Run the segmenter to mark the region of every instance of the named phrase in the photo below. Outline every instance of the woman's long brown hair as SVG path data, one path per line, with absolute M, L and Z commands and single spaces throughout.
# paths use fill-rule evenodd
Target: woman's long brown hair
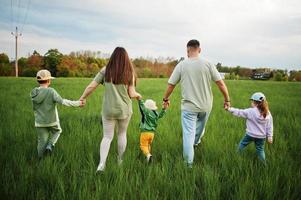
M 269 108 L 268 103 L 266 100 L 264 100 L 260 102 L 259 101 L 255 101 L 256 103 L 256 105 L 260 112 L 263 117 L 266 118 L 266 116 L 267 116 L 269 112 Z
M 105 80 L 106 82 L 110 82 L 114 84 L 121 84 L 130 85 L 135 84 L 135 74 L 133 66 L 126 51 L 123 47 L 116 47 L 110 58 L 110 59 L 106 67 L 105 76 Z

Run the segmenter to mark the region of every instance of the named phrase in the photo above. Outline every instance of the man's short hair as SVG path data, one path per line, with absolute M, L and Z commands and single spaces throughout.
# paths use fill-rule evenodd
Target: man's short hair
M 187 44 L 187 49 L 188 47 L 199 48 L 200 46 L 200 44 L 198 40 L 194 39 L 190 40 Z

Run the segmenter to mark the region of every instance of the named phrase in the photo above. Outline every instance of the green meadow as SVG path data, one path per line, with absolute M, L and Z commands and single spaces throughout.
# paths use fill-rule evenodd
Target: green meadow
M 85 108 L 75 108 L 58 105 L 61 124 L 63 131 L 58 141 L 53 154 L 39 161 L 36 152 L 37 138 L 34 126 L 34 119 L 29 92 L 37 85 L 34 78 L 8 78 L 0 77 L 0 195 L 1 199 L 211 199 L 301 199 L 301 84 L 292 82 L 288 83 L 267 81 L 226 81 L 230 93 L 232 106 L 240 108 L 250 107 L 249 97 L 253 92 L 262 91 L 267 97 L 274 120 L 274 143 L 265 145 L 267 161 L 267 166 L 263 166 L 256 156 L 254 144 L 249 145 L 241 155 L 237 153 L 237 146 L 245 132 L 245 119 L 237 118 L 223 110 L 223 98 L 217 87 L 213 83 L 214 104 L 201 145 L 195 150 L 195 164 L 192 170 L 186 169 L 183 164 L 182 153 L 182 138 L 180 116 L 180 88 L 178 85 L 171 97 L 171 104 L 165 117 L 159 122 L 158 133 L 155 137 L 152 148 L 153 158 L 153 164 L 147 165 L 139 150 L 139 131 L 138 126 L 140 117 L 137 101 L 133 100 L 134 113 L 128 129 L 127 136 L 128 140 L 124 163 L 120 166 L 117 165 L 117 137 L 113 140 L 109 154 L 105 173 L 96 176 L 95 172 L 99 159 L 99 145 L 102 138 L 102 129 L 100 121 L 103 87 L 101 86 L 89 97 Z M 63 98 L 77 100 L 86 86 L 93 79 L 83 78 L 58 78 L 52 82 L 52 86 L 58 91 Z M 142 95 L 144 99 L 153 98 L 160 106 L 167 83 L 167 79 L 139 79 L 137 89 Z

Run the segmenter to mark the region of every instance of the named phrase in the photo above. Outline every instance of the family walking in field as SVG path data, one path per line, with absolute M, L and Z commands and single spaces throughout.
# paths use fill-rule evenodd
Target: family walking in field
M 209 62 L 200 57 L 201 48 L 198 40 L 190 40 L 187 44 L 187 56 L 188 58 L 178 63 L 171 75 L 162 101 L 162 108 L 158 113 L 158 108 L 155 101 L 149 99 L 142 101 L 142 95 L 137 92 L 135 88 L 137 78 L 135 74 L 134 68 L 125 49 L 121 47 L 117 47 L 112 54 L 106 67 L 100 70 L 100 71 L 86 88 L 78 101 L 73 101 L 62 98 L 54 89 L 49 86 L 53 78 L 48 70 L 40 70 L 37 74 L 37 80 L 40 86 L 33 89 L 31 94 L 38 140 L 38 154 L 39 158 L 51 153 L 62 131 L 59 120 L 56 104 L 57 103 L 67 106 L 79 107 L 83 107 L 86 103 L 87 98 L 100 84 L 104 86 L 104 91 L 102 109 L 103 138 L 100 144 L 100 160 L 97 168 L 97 172 L 104 171 L 106 166 L 106 162 L 110 147 L 114 134 L 115 127 L 117 131 L 118 157 L 118 165 L 122 164 L 127 144 L 127 129 L 131 119 L 132 113 L 132 100 L 137 98 L 141 117 L 139 128 L 140 128 L 140 149 L 146 158 L 147 162 L 151 162 L 152 158 L 151 149 L 151 145 L 154 138 L 159 121 L 165 119 L 160 119 L 165 115 L 170 104 L 170 96 L 178 82 L 181 86 L 181 92 L 182 96 L 181 107 L 181 116 L 183 143 L 183 155 L 185 163 L 188 168 L 192 168 L 194 159 L 194 149 L 200 144 L 205 132 L 205 128 L 212 108 L 213 98 L 211 87 L 211 82 L 214 81 L 217 85 L 224 98 L 224 109 L 236 116 L 246 118 L 246 133 L 239 145 L 239 151 L 242 151 L 249 143 L 254 142 L 258 156 L 265 164 L 265 159 L 264 144 L 266 139 L 271 144 L 273 140 L 273 122 L 266 98 L 263 93 L 257 92 L 251 96 L 251 108 L 243 109 L 239 109 L 231 107 L 229 94 L 226 86 L 215 66 Z

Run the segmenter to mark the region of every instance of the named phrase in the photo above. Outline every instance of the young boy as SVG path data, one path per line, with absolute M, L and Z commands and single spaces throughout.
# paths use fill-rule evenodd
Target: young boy
M 31 92 L 31 97 L 35 119 L 35 126 L 37 131 L 38 137 L 38 144 L 37 148 L 38 152 L 38 157 L 42 158 L 44 153 L 48 153 L 50 154 L 53 150 L 54 146 L 58 139 L 62 130 L 60 124 L 57 110 L 56 103 L 62 104 L 66 106 L 74 106 L 72 107 L 84 106 L 84 102 L 80 101 L 71 101 L 63 98 L 52 88 L 48 86 L 51 84 L 51 79 L 55 79 L 51 75 L 51 73 L 47 70 L 39 70 L 36 76 L 38 84 L 39 82 L 39 87 L 34 88 Z
M 140 146 L 141 150 L 146 157 L 148 163 L 151 162 L 152 158 L 151 151 L 151 144 L 154 138 L 154 133 L 156 132 L 156 128 L 158 124 L 158 119 L 163 117 L 166 112 L 167 106 L 164 106 L 162 110 L 161 110 L 159 114 L 156 110 L 158 109 L 156 105 L 156 102 L 150 99 L 146 100 L 145 103 L 140 99 L 142 98 L 138 98 L 140 113 L 141 111 L 140 131 L 141 131 L 140 140 Z

